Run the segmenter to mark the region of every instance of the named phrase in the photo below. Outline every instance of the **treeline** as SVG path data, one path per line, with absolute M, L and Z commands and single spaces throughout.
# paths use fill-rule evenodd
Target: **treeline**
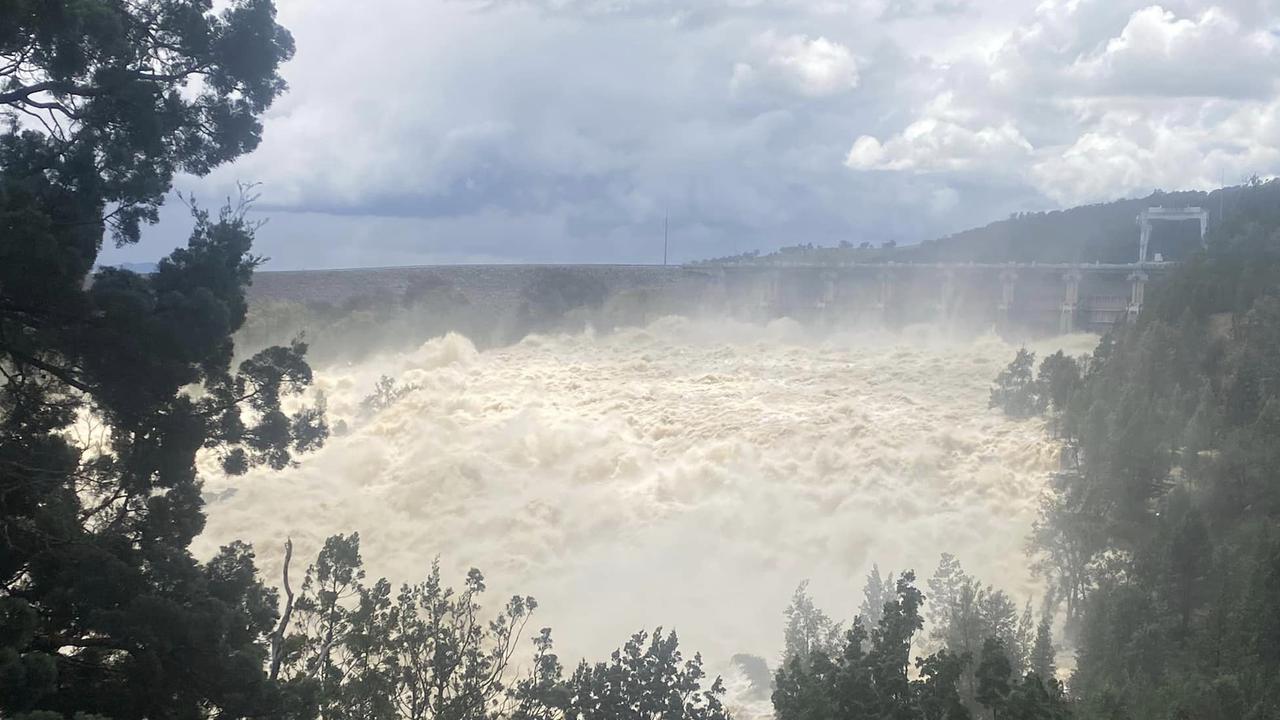
M 1137 322 L 1110 333 L 1088 358 L 1048 357 L 1033 374 L 1034 357 L 1023 351 L 996 381 L 991 403 L 1016 416 L 1049 412 L 1067 450 L 1068 467 L 1058 474 L 1035 529 L 1034 548 L 1041 570 L 1066 602 L 1069 636 L 1077 648 L 1077 665 L 1069 686 L 1082 716 L 1142 720 L 1172 718 L 1280 718 L 1280 182 L 1252 184 L 1236 200 L 1236 213 L 1212 230 L 1210 247 L 1156 288 Z
M 1220 189 L 1212 192 L 1191 191 L 1169 192 L 1157 191 L 1148 196 L 1044 212 L 1023 212 L 979 228 L 967 230 L 901 250 L 902 260 L 921 262 L 1131 263 L 1137 260 L 1139 232 L 1135 219 L 1141 211 L 1154 206 L 1174 207 L 1197 206 L 1208 211 L 1210 226 L 1219 227 L 1222 217 L 1230 218 L 1244 210 L 1240 207 L 1248 185 Z M 1200 247 L 1199 224 L 1193 221 L 1175 223 L 1155 222 L 1153 226 L 1149 260 L 1159 252 L 1167 259 L 1181 259 L 1193 255 Z
M 1152 206 L 1178 207 L 1197 206 L 1207 211 L 1211 228 L 1237 223 L 1250 216 L 1250 205 L 1258 202 L 1256 191 L 1261 183 L 1254 178 L 1248 184 L 1211 191 L 1155 192 L 1148 196 L 1051 211 L 1017 213 L 1004 220 L 913 245 L 899 247 L 896 242 L 846 242 L 830 247 L 799 244 L 763 254 L 757 251 L 703 261 L 709 263 L 747 264 L 789 260 L 819 263 L 945 262 L 1022 263 L 1131 263 L 1137 261 L 1139 230 L 1135 221 L 1140 212 Z M 1200 249 L 1199 224 L 1195 222 L 1154 222 L 1148 260 L 1161 253 L 1168 260 L 1189 258 Z
M 269 641 L 268 675 L 293 699 L 296 716 L 359 720 L 476 720 L 484 718 L 534 719 L 657 717 L 727 720 L 720 680 L 707 681 L 700 656 L 685 659 L 674 632 L 637 632 L 607 662 L 580 662 L 568 674 L 553 650 L 550 628 L 543 628 L 534 636 L 532 656 L 522 663 L 528 669 L 517 676 L 512 659 L 526 648 L 528 624 L 538 605 L 532 597 L 513 596 L 496 612 L 486 611 L 479 602 L 486 589 L 483 574 L 471 569 L 460 589 L 445 586 L 436 563 L 425 580 L 396 589 L 384 578 L 367 583 L 357 534 L 330 536 L 306 573 L 296 596 L 287 580 L 292 546 L 286 545 L 283 611 L 273 628 L 258 628 Z M 223 549 L 224 554 L 243 556 L 250 551 L 238 544 Z
M 928 581 L 929 597 L 916 587 L 914 572 L 882 577 L 877 566 L 868 577 L 860 610 L 847 631 L 815 606 L 802 583 L 788 609 L 783 663 L 776 674 L 772 699 L 777 720 L 821 720 L 839 718 L 900 718 L 904 720 L 967 720 L 974 718 L 1017 720 L 1056 720 L 1071 717 L 1071 708 L 1062 684 L 1057 680 L 1051 630 L 1054 603 L 1047 603 L 1037 624 L 1029 603 L 1021 613 L 1010 596 L 966 574 L 955 557 L 944 554 L 935 575 Z M 912 653 L 920 647 L 935 649 L 931 654 Z M 927 617 L 929 633 L 923 633 Z

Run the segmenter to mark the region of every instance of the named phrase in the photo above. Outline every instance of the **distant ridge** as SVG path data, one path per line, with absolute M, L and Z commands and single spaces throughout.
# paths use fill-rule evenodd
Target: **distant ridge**
M 124 262 L 107 265 L 99 265 L 96 269 L 101 269 L 109 267 L 125 270 L 140 274 L 150 274 L 157 271 L 158 264 L 154 262 Z
M 754 252 L 706 261 L 750 264 L 784 260 L 839 263 L 860 262 L 1088 263 L 1121 264 L 1137 260 L 1139 229 L 1135 220 L 1141 211 L 1154 206 L 1174 207 L 1199 206 L 1208 211 L 1210 234 L 1244 202 L 1258 202 L 1261 196 L 1280 203 L 1280 183 L 1253 181 L 1248 185 L 1234 186 L 1208 192 L 1201 191 L 1155 192 L 1143 198 L 1133 198 L 1052 211 L 1017 213 L 1006 219 L 911 246 L 881 245 L 868 238 L 853 237 L 836 248 L 804 244 L 786 247 L 768 254 Z M 1200 244 L 1199 228 L 1196 222 L 1157 224 L 1153 229 L 1151 255 L 1159 253 L 1170 259 L 1186 256 Z
M 1230 211 L 1245 187 L 1238 186 L 1212 191 L 1156 192 L 1145 197 L 1075 207 L 1056 211 L 1019 213 L 1006 219 L 899 250 L 904 259 L 922 261 L 1084 263 L 1123 263 L 1135 261 L 1139 234 L 1135 219 L 1141 211 L 1154 206 L 1174 207 L 1199 206 L 1209 211 L 1211 229 L 1220 223 L 1220 210 Z M 1194 223 L 1158 224 L 1153 231 L 1153 252 L 1183 256 L 1199 244 L 1199 227 Z

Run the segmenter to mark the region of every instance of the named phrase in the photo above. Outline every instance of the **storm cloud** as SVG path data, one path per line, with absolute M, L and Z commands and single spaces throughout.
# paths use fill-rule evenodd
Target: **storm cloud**
M 673 260 L 680 261 L 803 242 L 915 242 L 1027 210 L 1040 210 L 1167 189 L 1207 188 L 1280 168 L 1280 11 L 1271 0 L 1049 0 L 1019 3 L 1001 1 L 802 0 L 279 0 L 279 18 L 296 35 L 298 54 L 284 71 L 292 89 L 270 111 L 259 150 L 205 178 L 181 178 L 179 187 L 214 205 L 241 181 L 261 182 L 259 249 L 276 269 L 455 262 L 659 262 L 664 217 L 670 217 Z M 173 203 L 139 246 L 108 252 L 104 260 L 152 260 L 184 239 L 184 208 Z

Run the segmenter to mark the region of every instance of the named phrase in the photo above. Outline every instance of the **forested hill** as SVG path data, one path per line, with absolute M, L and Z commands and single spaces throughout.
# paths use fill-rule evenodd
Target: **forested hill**
M 1208 249 L 1178 269 L 1155 293 L 1136 322 L 1106 336 L 1091 357 L 1076 359 L 1048 356 L 1033 380 L 1033 356 L 1025 350 L 997 380 L 991 401 L 1015 416 L 1048 411 L 1080 464 L 1059 474 L 1037 523 L 1033 548 L 1040 568 L 1067 605 L 1069 639 L 1077 649 L 1077 669 L 1069 685 L 1079 718 L 1280 719 L 1280 180 L 1246 187 L 1225 222 L 1210 228 Z
M 900 250 L 901 254 L 918 261 L 1031 262 L 1133 262 L 1136 258 L 1139 231 L 1135 219 L 1142 210 L 1156 206 L 1174 207 L 1197 206 L 1205 208 L 1210 213 L 1210 226 L 1216 226 L 1223 212 L 1229 217 L 1241 200 L 1244 187 L 1232 187 L 1210 192 L 1156 192 L 1144 198 L 1127 199 L 1048 212 L 1019 213 L 1007 219 Z M 1184 257 L 1199 244 L 1198 224 L 1193 222 L 1157 223 L 1153 228 L 1151 253 L 1164 253 L 1168 257 Z
M 1255 182 L 1208 192 L 1197 191 L 1155 192 L 1145 197 L 1044 212 L 1018 213 L 1007 219 L 915 245 L 898 247 L 888 244 L 879 246 L 872 238 L 854 238 L 833 248 L 806 244 L 784 247 L 766 256 L 755 252 L 707 261 L 749 263 L 777 260 L 803 260 L 811 262 L 960 262 L 1125 263 L 1137 260 L 1139 230 L 1135 219 L 1142 210 L 1156 206 L 1173 207 L 1200 206 L 1208 212 L 1211 229 L 1246 212 L 1245 204 L 1280 200 L 1280 192 L 1272 184 Z M 1199 246 L 1199 227 L 1196 222 L 1158 222 L 1153 225 L 1150 254 L 1161 253 L 1167 260 L 1190 257 Z

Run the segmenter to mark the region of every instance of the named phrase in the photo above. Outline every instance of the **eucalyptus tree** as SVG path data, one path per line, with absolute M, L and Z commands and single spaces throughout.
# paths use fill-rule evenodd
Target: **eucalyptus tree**
M 266 635 L 274 625 L 277 596 L 258 581 L 252 549 L 234 542 L 205 564 L 195 560 L 187 548 L 204 523 L 196 457 L 201 450 L 216 454 L 229 472 L 241 472 L 258 463 L 281 469 L 327 435 L 321 407 L 285 413 L 281 401 L 311 383 L 302 345 L 269 348 L 232 369 L 232 335 L 246 317 L 245 287 L 259 259 L 250 252 L 255 228 L 241 203 L 214 214 L 195 208 L 191 237 L 148 275 L 95 267 L 105 237 L 120 245 L 138 241 L 141 225 L 154 220 L 177 172 L 200 175 L 257 147 L 262 114 L 286 87 L 278 69 L 293 53 L 292 37 L 278 24 L 271 0 L 232 0 L 215 12 L 209 0 L 8 0 L 0 3 L 0 414 L 0 712 L 5 717 L 103 716 L 130 718 L 274 715 L 306 711 L 302 688 L 272 685 L 263 670 Z

